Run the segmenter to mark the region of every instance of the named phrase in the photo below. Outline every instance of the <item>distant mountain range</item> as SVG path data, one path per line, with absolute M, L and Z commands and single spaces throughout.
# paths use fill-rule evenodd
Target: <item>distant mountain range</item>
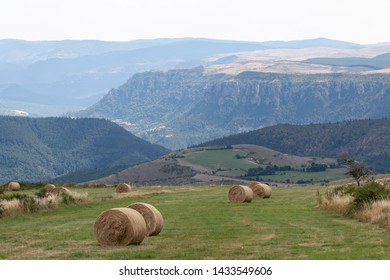
M 262 48 L 261 44 L 248 42 L 223 41 L 204 39 L 157 39 L 153 40 L 139 40 L 128 42 L 80 41 L 42 41 L 34 42 L 15 40 L 0 40 L 0 114 L 8 114 L 14 109 L 25 111 L 32 116 L 57 116 L 69 111 L 76 111 L 91 105 L 98 100 L 111 89 L 124 83 L 134 73 L 155 69 L 167 69 L 181 67 L 190 67 L 202 64 L 202 59 L 221 53 L 254 50 Z
M 160 146 L 151 144 L 133 135 L 118 125 L 106 120 L 92 119 L 48 118 L 33 118 L 1 116 L 0 121 L 0 182 L 4 183 L 10 180 L 41 181 L 50 180 L 69 173 L 76 172 L 83 174 L 83 180 L 90 180 L 89 174 L 93 169 L 93 176 L 102 176 L 107 175 L 135 164 L 155 159 L 170 151 Z
M 390 74 L 333 73 L 317 74 L 302 74 L 266 73 L 251 71 L 244 71 L 237 74 L 209 73 L 209 68 L 195 68 L 183 70 L 155 71 L 136 74 L 122 86 L 109 92 L 105 97 L 93 106 L 77 114 L 78 117 L 96 117 L 110 119 L 124 126 L 134 134 L 151 142 L 159 144 L 174 150 L 194 145 L 220 137 L 282 123 L 301 124 L 342 121 L 349 119 L 358 119 L 390 117 Z
M 27 115 L 38 117 L 47 116 L 58 116 L 70 111 L 77 111 L 93 104 L 102 98 L 110 89 L 115 88 L 126 82 L 133 74 L 146 71 L 185 68 L 210 65 L 234 57 L 241 61 L 245 57 L 250 60 L 265 61 L 280 59 L 284 57 L 276 54 L 287 50 L 291 53 L 302 51 L 309 53 L 318 48 L 327 49 L 325 53 L 314 52 L 320 57 L 328 56 L 333 53 L 349 56 L 353 54 L 359 57 L 370 57 L 388 52 L 387 46 L 365 46 L 322 38 L 298 41 L 248 42 L 215 40 L 210 39 L 180 38 L 174 39 L 139 40 L 127 42 L 111 42 L 84 40 L 78 41 L 38 41 L 34 42 L 17 40 L 0 40 L 0 114 L 16 115 L 21 112 Z M 317 57 L 310 54 L 308 58 Z

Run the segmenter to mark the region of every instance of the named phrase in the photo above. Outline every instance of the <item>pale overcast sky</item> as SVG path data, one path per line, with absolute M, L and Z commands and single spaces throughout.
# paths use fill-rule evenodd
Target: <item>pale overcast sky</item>
M 0 0 L 0 39 L 9 38 L 32 40 L 95 39 L 101 40 L 126 41 L 137 39 L 195 37 L 252 41 L 285 40 L 305 39 L 323 37 L 365 44 L 381 42 L 390 42 L 390 0 L 384 0 L 136 0 Z

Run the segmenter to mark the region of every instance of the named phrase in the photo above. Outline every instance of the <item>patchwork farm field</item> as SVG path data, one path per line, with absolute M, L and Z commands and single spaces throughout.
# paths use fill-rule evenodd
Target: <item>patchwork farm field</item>
M 359 222 L 339 215 L 333 212 L 321 210 L 316 207 L 317 191 L 324 192 L 325 188 L 320 186 L 300 187 L 274 187 L 271 199 L 255 199 L 248 203 L 233 203 L 228 201 L 228 186 L 204 186 L 202 187 L 144 187 L 134 188 L 129 194 L 115 194 L 114 188 L 79 188 L 70 190 L 81 193 L 88 193 L 88 202 L 80 205 L 70 205 L 48 211 L 0 218 L 0 259 L 50 259 L 63 260 L 98 259 L 181 260 L 230 260 L 261 259 L 277 260 L 376 259 L 390 259 L 390 232 L 379 226 Z M 164 217 L 164 228 L 159 235 L 145 238 L 141 244 L 121 247 L 112 246 L 106 247 L 100 246 L 94 237 L 93 226 L 98 215 L 105 210 L 117 207 L 125 207 L 134 202 L 144 202 L 154 205 Z

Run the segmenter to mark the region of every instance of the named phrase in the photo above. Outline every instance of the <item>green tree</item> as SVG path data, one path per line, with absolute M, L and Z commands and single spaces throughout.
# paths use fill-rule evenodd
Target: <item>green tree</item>
M 347 170 L 346 174 L 352 176 L 353 178 L 356 182 L 359 188 L 360 186 L 360 182 L 365 179 L 371 175 L 375 174 L 374 173 L 365 163 L 355 160 L 345 155 L 344 154 L 341 158 L 340 156 L 340 162 L 348 167 L 348 172 Z

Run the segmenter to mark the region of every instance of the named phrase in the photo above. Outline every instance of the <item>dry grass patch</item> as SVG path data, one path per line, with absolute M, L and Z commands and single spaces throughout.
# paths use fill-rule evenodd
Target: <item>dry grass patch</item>
M 33 213 L 38 212 L 44 210 L 54 209 L 59 207 L 63 205 L 74 204 L 79 204 L 84 203 L 88 201 L 88 193 L 83 193 L 71 192 L 68 190 L 65 192 L 61 191 L 57 192 L 50 192 L 48 193 L 44 190 L 34 195 L 18 194 L 4 195 L 0 197 L 0 217 L 15 216 L 26 213 Z
M 380 224 L 384 225 L 389 228 L 390 228 L 390 201 L 388 200 L 382 200 L 371 203 L 368 203 L 359 211 L 355 214 L 356 218 L 361 221 L 370 223 L 375 224 Z
M 318 205 L 321 209 L 328 210 L 332 210 L 338 213 L 345 215 L 347 215 L 349 211 L 350 206 L 354 199 L 350 196 L 345 196 L 329 195 L 328 193 L 324 199 L 318 199 Z
M 352 185 L 332 188 L 327 190 L 323 199 L 318 191 L 317 194 L 317 204 L 320 209 L 331 210 L 346 216 L 351 217 L 360 221 L 373 224 L 378 224 L 390 229 L 390 189 L 381 183 L 375 182 L 370 182 L 360 187 Z
M 0 216 L 12 216 L 16 215 L 21 214 L 25 211 L 23 211 L 23 206 L 20 200 L 15 198 L 16 199 L 8 200 L 4 200 L 0 201 L 0 206 L 1 214 Z

